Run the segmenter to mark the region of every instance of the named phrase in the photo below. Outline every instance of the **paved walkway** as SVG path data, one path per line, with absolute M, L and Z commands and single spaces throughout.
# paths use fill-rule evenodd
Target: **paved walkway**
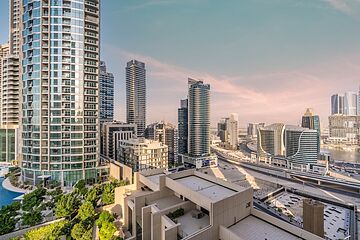
M 6 178 L 3 182 L 2 184 L 3 188 L 9 191 L 20 193 L 27 193 L 31 191 L 29 190 L 27 190 L 16 187 L 12 185 L 9 179 L 10 178 Z

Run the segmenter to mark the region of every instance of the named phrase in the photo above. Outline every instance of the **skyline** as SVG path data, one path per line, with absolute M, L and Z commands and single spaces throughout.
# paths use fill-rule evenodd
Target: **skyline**
M 108 13 L 102 15 L 101 56 L 108 66 L 108 71 L 114 73 L 115 81 L 115 116 L 117 120 L 125 121 L 125 70 L 126 62 L 134 58 L 147 64 L 148 104 L 148 123 L 165 120 L 176 123 L 178 102 L 186 97 L 188 77 L 203 80 L 211 85 L 211 119 L 212 127 L 221 118 L 233 112 L 238 113 L 241 127 L 250 122 L 281 122 L 295 124 L 301 124 L 301 118 L 307 107 L 313 108 L 315 113 L 320 115 L 322 126 L 327 126 L 330 113 L 330 98 L 332 94 L 358 90 L 360 70 L 360 41 L 360 29 L 356 27 L 360 21 L 360 1 L 356 0 L 341 1 L 333 0 L 301 1 L 285 0 L 228 2 L 217 5 L 215 1 L 199 0 L 171 1 L 154 0 L 146 2 L 134 1 L 102 1 L 102 11 Z M 6 42 L 8 37 L 8 1 L 0 1 L 0 43 Z

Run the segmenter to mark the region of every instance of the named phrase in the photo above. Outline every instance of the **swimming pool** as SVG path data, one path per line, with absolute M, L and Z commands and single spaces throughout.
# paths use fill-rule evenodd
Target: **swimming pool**
M 0 209 L 3 206 L 7 205 L 13 202 L 13 199 L 21 195 L 21 193 L 13 192 L 3 188 L 2 184 L 4 180 L 4 178 L 0 177 Z

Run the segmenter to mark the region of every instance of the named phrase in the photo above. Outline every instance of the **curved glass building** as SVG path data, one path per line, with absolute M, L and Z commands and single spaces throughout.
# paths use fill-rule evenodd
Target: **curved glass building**
M 35 184 L 43 179 L 50 179 L 58 181 L 64 186 L 71 186 L 81 179 L 85 179 L 89 183 L 95 182 L 97 175 L 96 169 L 99 153 L 98 91 L 99 85 L 99 0 L 22 0 L 22 92 L 22 174 L 24 181 Z
M 257 155 L 260 160 L 272 158 L 284 158 L 288 161 L 287 165 L 297 164 L 302 165 L 313 164 L 317 163 L 318 156 L 319 152 L 318 131 L 301 127 L 281 124 L 281 122 L 264 127 L 258 129 L 258 134 L 257 138 L 258 142 L 257 151 Z
M 318 133 L 316 130 L 312 130 L 294 126 L 286 126 L 284 137 L 284 141 L 286 148 L 286 158 L 292 163 L 305 165 L 308 164 L 316 164 L 317 162 L 319 150 L 318 143 Z

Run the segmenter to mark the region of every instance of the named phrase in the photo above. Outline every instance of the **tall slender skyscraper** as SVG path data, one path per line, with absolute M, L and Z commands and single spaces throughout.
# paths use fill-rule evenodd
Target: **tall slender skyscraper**
M 109 122 L 113 121 L 114 115 L 114 77 L 112 73 L 108 72 L 107 71 L 106 65 L 104 61 L 100 61 L 100 74 L 99 78 L 100 82 L 100 122 Z
M 19 59 L 19 53 L 21 37 L 20 34 L 20 0 L 9 0 L 9 43 L 10 44 L 2 45 L 0 52 L 0 161 L 11 162 L 18 159 L 19 147 L 18 148 L 19 130 L 20 94 L 21 85 L 20 84 L 20 71 L 21 69 Z
M 41 180 L 50 178 L 59 182 L 65 186 L 71 186 L 81 179 L 85 179 L 87 183 L 94 183 L 97 178 L 97 166 L 99 158 L 99 49 L 100 21 L 99 17 L 100 5 L 98 0 L 66 0 L 60 1 L 38 0 L 22 1 L 22 35 L 23 42 L 22 49 L 22 80 L 23 84 L 22 113 L 22 172 L 23 180 L 35 184 Z
M 126 109 L 127 123 L 133 123 L 137 124 L 137 132 L 138 136 L 143 136 L 146 126 L 146 76 L 145 63 L 136 60 L 132 60 L 127 63 L 126 70 Z
M 210 84 L 204 84 L 203 81 L 188 78 L 188 106 L 187 110 L 188 118 L 188 128 L 187 143 L 188 141 L 187 153 L 183 154 L 179 154 L 184 164 L 189 166 L 199 168 L 211 165 L 217 165 L 217 159 L 215 155 L 211 155 L 210 150 Z M 180 128 L 179 133 L 180 135 Z
M 180 107 L 178 110 L 178 153 L 181 154 L 187 154 L 188 150 L 188 99 L 181 100 Z
M 189 125 L 188 134 L 189 139 L 188 144 L 188 151 L 189 155 L 194 157 L 208 155 L 210 154 L 210 84 L 204 84 L 203 81 L 200 81 L 189 78 L 188 81 L 188 95 L 189 99 L 188 112 Z

